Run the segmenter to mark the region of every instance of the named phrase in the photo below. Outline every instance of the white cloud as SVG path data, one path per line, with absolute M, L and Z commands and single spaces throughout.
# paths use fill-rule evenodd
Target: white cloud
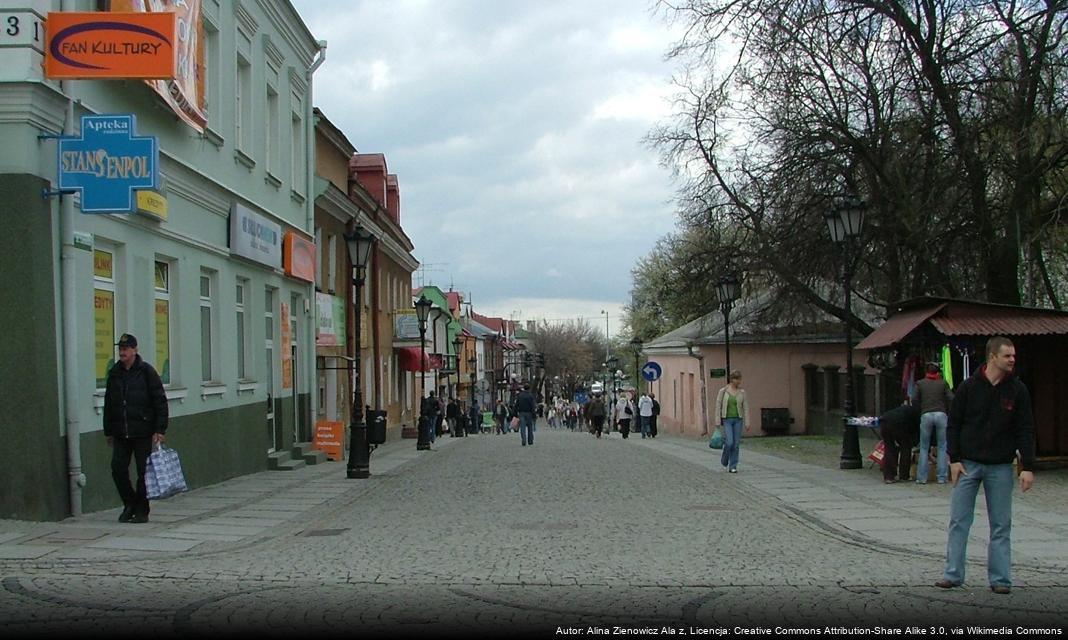
M 426 263 L 446 263 L 433 279 L 471 292 L 477 305 L 522 297 L 531 301 L 541 317 L 563 317 L 567 308 L 583 305 L 586 316 L 629 297 L 631 267 L 674 225 L 671 176 L 641 139 L 666 111 L 672 70 L 661 56 L 674 35 L 650 13 L 648 0 L 584 0 L 576 3 L 403 1 L 350 3 L 339 0 L 293 0 L 314 36 L 330 40 L 328 61 L 315 75 L 315 102 L 361 151 L 385 153 L 390 170 L 398 175 L 402 197 L 402 224 L 416 246 L 415 256 Z

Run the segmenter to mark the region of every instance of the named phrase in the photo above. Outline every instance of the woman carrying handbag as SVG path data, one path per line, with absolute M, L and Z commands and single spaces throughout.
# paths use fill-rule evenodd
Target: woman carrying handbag
M 750 431 L 749 408 L 745 392 L 741 387 L 741 372 L 736 370 L 731 372 L 726 386 L 720 389 L 716 397 L 715 412 L 717 425 L 722 427 L 724 440 L 721 458 L 721 464 L 728 469 L 728 473 L 737 473 L 740 443 L 743 431 Z

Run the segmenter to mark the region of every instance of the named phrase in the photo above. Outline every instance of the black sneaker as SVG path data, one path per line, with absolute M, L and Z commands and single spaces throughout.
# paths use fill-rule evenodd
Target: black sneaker
M 125 523 L 130 522 L 133 515 L 133 510 L 132 506 L 126 506 L 118 518 L 119 523 Z
M 134 514 L 129 520 L 130 523 L 148 523 L 149 519 L 147 514 Z

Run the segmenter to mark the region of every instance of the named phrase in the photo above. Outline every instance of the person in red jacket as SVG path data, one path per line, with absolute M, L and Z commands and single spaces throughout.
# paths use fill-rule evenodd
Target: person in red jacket
M 950 409 L 947 432 L 951 480 L 954 486 L 951 498 L 946 561 L 943 577 L 934 586 L 949 589 L 963 584 L 969 530 L 974 518 L 975 500 L 980 484 L 985 490 L 990 532 L 988 547 L 988 579 L 991 590 L 999 594 L 1011 593 L 1011 547 L 1010 543 L 1013 487 L 1013 462 L 1018 453 L 1020 467 L 1019 482 L 1022 491 L 1028 491 L 1033 484 L 1035 455 L 1033 418 L 1029 390 L 1015 375 L 1015 348 L 1011 341 L 1003 337 L 993 337 L 987 343 L 987 363 L 974 375 L 958 387 Z

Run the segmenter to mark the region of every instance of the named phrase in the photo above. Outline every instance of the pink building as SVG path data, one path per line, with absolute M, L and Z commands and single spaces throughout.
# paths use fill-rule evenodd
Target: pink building
M 794 434 L 840 434 L 844 388 L 845 350 L 844 329 L 840 322 L 827 320 L 801 323 L 791 326 L 766 326 L 759 321 L 759 309 L 750 303 L 736 307 L 730 317 L 730 368 L 741 371 L 750 406 L 751 430 L 745 435 Z M 642 345 L 646 360 L 658 363 L 664 372 L 658 381 L 646 384 L 662 405 L 658 428 L 671 432 L 698 436 L 707 433 L 714 425 L 714 405 L 716 394 L 726 383 L 726 362 L 723 315 L 715 311 Z M 881 377 L 878 371 L 864 367 L 863 353 L 854 352 L 855 384 L 858 414 L 875 414 L 899 401 L 893 393 L 889 377 Z

